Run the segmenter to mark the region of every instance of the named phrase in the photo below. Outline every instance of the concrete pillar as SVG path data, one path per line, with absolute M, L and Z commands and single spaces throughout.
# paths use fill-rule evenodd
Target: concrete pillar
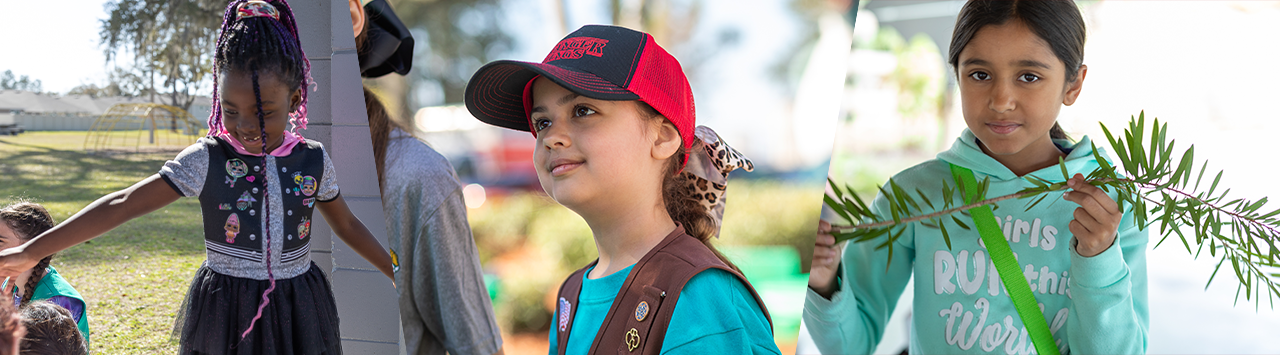
M 318 84 L 318 90 L 309 93 L 309 127 L 302 135 L 324 144 L 336 168 L 341 194 L 354 213 L 385 247 L 388 243 L 360 79 L 358 62 L 347 3 L 334 0 L 291 1 L 291 6 L 297 16 L 301 43 L 312 66 L 311 74 Z M 313 226 L 312 259 L 329 274 L 338 307 L 344 352 L 354 354 L 394 354 L 399 352 L 399 313 L 396 293 L 391 281 L 337 238 L 322 218 L 316 218 Z

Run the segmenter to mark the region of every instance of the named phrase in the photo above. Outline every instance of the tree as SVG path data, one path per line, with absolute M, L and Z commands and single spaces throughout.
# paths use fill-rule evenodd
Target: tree
M 499 0 L 403 0 L 392 2 L 397 15 L 411 31 L 416 41 L 413 70 L 407 77 L 414 87 L 426 87 L 433 86 L 417 84 L 424 82 L 438 84 L 445 103 L 462 102 L 463 92 L 470 77 L 481 65 L 499 58 L 493 58 L 509 52 L 514 40 L 503 28 Z M 429 103 L 411 101 L 414 106 L 422 106 Z M 409 98 L 415 95 L 406 92 Z
M 418 45 L 415 49 L 414 69 L 408 76 L 410 86 L 442 93 L 444 103 L 461 103 L 467 80 L 484 64 L 499 59 L 507 59 L 515 44 L 510 29 L 504 26 L 503 0 L 393 0 L 392 3 L 398 16 L 413 33 Z M 683 5 L 674 5 L 668 0 L 610 0 L 613 23 L 652 33 L 660 43 L 669 49 L 688 40 L 696 26 L 702 7 L 701 0 L 695 0 Z M 566 13 L 569 5 L 556 0 L 558 18 L 551 20 L 562 27 L 568 26 Z M 421 96 L 405 92 L 409 106 L 419 107 L 435 103 L 412 99 Z M 688 72 L 691 63 L 702 63 L 696 58 L 681 61 Z M 705 57 L 704 53 L 693 53 L 688 57 Z M 566 33 L 576 28 L 561 28 Z
M 40 80 L 32 80 L 27 75 L 17 76 L 10 70 L 5 70 L 3 74 L 0 74 L 0 89 L 7 90 L 14 90 L 29 91 L 39 93 L 42 91 L 42 84 Z
M 100 86 L 96 84 L 82 84 L 68 91 L 66 95 L 86 95 L 92 98 L 109 97 L 137 97 L 152 94 L 145 86 L 144 78 L 133 72 L 117 66 L 112 73 L 108 74 L 107 82 Z
M 166 104 L 187 110 L 195 99 L 197 90 L 213 70 L 213 52 L 226 1 L 220 0 L 118 0 L 107 3 L 108 18 L 101 21 L 100 39 L 108 64 L 119 59 L 122 53 L 132 53 L 133 59 L 125 71 L 139 79 L 133 82 L 140 84 L 135 93 L 149 96 L 154 103 L 158 93 Z M 119 89 L 134 89 L 126 86 Z

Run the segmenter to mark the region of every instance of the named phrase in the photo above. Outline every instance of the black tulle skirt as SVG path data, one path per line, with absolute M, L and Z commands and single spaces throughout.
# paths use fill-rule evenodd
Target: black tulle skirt
M 181 354 L 341 354 L 339 323 L 336 306 L 329 282 L 321 270 L 313 263 L 308 271 L 296 277 L 276 280 L 276 287 L 268 297 L 270 301 L 248 335 L 241 340 L 241 335 L 248 327 L 257 310 L 262 294 L 269 286 L 269 281 L 240 278 L 217 273 L 204 266 L 197 271 L 175 324 L 174 335 L 179 337 Z

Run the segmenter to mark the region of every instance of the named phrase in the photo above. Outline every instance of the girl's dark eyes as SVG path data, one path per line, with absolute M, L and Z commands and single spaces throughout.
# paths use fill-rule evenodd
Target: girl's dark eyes
M 551 121 L 547 119 L 543 118 L 539 118 L 534 120 L 533 127 L 536 132 L 541 131 L 551 125 Z
M 1027 73 L 1018 75 L 1017 80 L 1027 83 L 1033 83 L 1038 81 L 1041 79 L 1038 75 L 1029 73 Z M 975 80 L 982 81 L 990 80 L 991 79 L 989 74 L 984 72 L 974 72 L 969 75 L 969 77 Z
M 234 110 L 224 109 L 223 112 L 224 115 L 228 115 L 230 116 L 235 115 L 239 115 L 240 113 L 239 112 Z M 264 113 L 264 117 L 273 117 L 276 112 L 274 111 L 267 111 Z M 256 118 L 256 114 L 255 116 L 254 114 L 252 118 Z
M 589 107 L 580 105 L 574 107 L 572 113 L 574 117 L 582 117 L 598 113 L 593 109 Z M 552 124 L 551 120 L 546 118 L 535 118 L 532 123 L 532 127 L 535 131 L 535 132 L 544 130 Z

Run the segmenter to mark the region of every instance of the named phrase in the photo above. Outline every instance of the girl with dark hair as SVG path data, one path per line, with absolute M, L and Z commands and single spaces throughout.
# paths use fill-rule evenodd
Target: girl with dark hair
M 77 322 L 71 313 L 63 307 L 48 301 L 36 301 L 21 307 L 21 317 L 26 333 L 21 342 L 21 355 L 81 355 L 88 354 L 88 343 L 77 330 Z
M 502 354 L 502 338 L 485 284 L 476 245 L 467 218 L 467 209 L 457 175 L 447 159 L 413 134 L 413 124 L 396 120 L 371 89 L 365 87 L 364 94 L 391 255 L 397 288 L 404 353 L 412 355 L 442 354 L 463 355 Z M 412 58 L 412 38 L 384 0 L 348 0 L 363 77 L 370 78 L 392 73 L 407 74 Z
M 25 305 L 34 301 L 45 300 L 67 309 L 85 342 L 89 340 L 89 332 L 86 302 L 76 289 L 67 282 L 50 263 L 53 255 L 49 255 L 39 260 L 35 266 L 19 275 L 11 281 L 10 285 L 15 288 L 14 297 L 15 306 Z M 0 209 L 0 250 L 18 246 L 54 227 L 53 218 L 43 206 L 29 202 L 18 202 Z
M 486 123 L 532 133 L 536 139 L 533 161 L 542 188 L 552 199 L 579 214 L 591 228 L 599 259 L 571 275 L 561 286 L 550 336 L 550 354 L 778 354 L 766 308 L 739 270 L 713 247 L 710 239 L 718 234 L 727 173 L 741 166 L 751 170 L 750 163 L 705 127 L 696 127 L 692 91 L 678 61 L 655 42 L 651 35 L 620 27 L 588 25 L 564 37 L 541 62 L 496 61 L 481 67 L 467 85 L 464 101 L 472 114 Z
M 948 245 L 938 229 L 912 224 L 891 239 L 837 246 L 826 221 L 820 223 L 803 319 L 817 346 L 824 353 L 871 353 L 883 336 L 885 325 L 909 279 L 916 278 L 909 353 L 1066 353 L 1097 354 L 1145 353 L 1148 319 L 1146 265 L 1147 232 L 1135 224 L 1132 210 L 1118 208 L 1115 194 L 1085 183 L 1082 175 L 1100 166 L 1088 136 L 1072 143 L 1055 121 L 1062 107 L 1076 102 L 1088 70 L 1082 62 L 1086 29 L 1079 8 L 1068 0 L 1036 1 L 971 0 L 961 9 L 948 55 L 958 80 L 966 128 L 950 149 L 931 160 L 896 174 L 891 180 L 905 191 L 920 191 L 935 202 L 944 197 L 944 186 L 977 186 L 976 181 L 989 180 L 987 196 L 1007 195 L 1033 185 L 1022 177 L 1030 175 L 1054 182 L 1064 182 L 1058 163 L 1061 159 L 1072 177 L 1065 181 L 1070 189 L 1061 199 L 1072 203 L 1048 201 L 1029 207 L 1021 200 L 998 203 L 995 209 L 972 209 L 970 215 L 944 221 L 951 231 Z M 878 215 L 887 216 L 890 196 L 880 195 L 871 207 Z M 876 246 L 892 242 L 894 256 Z
M 98 236 L 127 221 L 160 208 L 184 196 L 198 197 L 201 203 L 207 259 L 197 272 L 174 328 L 181 335 L 180 354 L 341 354 L 337 309 L 326 275 L 310 260 L 312 211 L 317 207 L 334 234 L 390 278 L 393 273 L 389 254 L 352 213 L 340 195 L 332 162 L 321 143 L 305 139 L 296 130 L 306 127 L 307 90 L 314 83 L 309 75 L 310 66 L 300 45 L 294 14 L 284 0 L 258 1 L 236 0 L 228 5 L 215 50 L 214 89 L 209 134 L 163 165 L 160 172 L 132 186 L 99 199 L 63 223 L 20 246 L 0 251 L 0 276 L 15 276 L 35 265 L 43 257 Z

